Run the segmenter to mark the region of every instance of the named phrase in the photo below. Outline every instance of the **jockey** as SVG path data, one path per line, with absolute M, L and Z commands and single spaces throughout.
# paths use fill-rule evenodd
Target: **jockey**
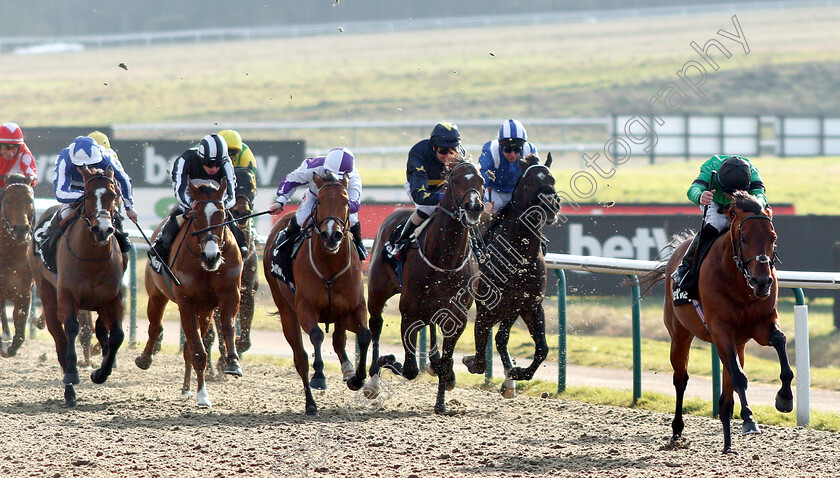
M 220 136 L 225 139 L 228 147 L 228 153 L 233 167 L 242 167 L 247 169 L 253 173 L 257 178 L 256 162 L 252 151 L 247 144 L 243 142 L 239 133 L 234 130 L 224 130 L 217 133 Z
M 421 223 L 431 216 L 443 196 L 445 177 L 451 163 L 462 160 L 466 155 L 461 143 L 461 137 L 457 125 L 441 121 L 433 129 L 429 139 L 421 140 L 412 147 L 408 155 L 405 189 L 415 206 L 415 210 L 401 231 L 395 244 L 385 243 L 384 248 L 386 256 L 390 259 L 397 257 L 398 252 L 411 242 L 412 234 Z
M 715 155 L 701 165 L 699 176 L 694 180 L 687 192 L 688 199 L 700 206 L 705 212 L 703 228 L 694 238 L 685 253 L 679 266 L 672 276 L 675 286 L 675 297 L 680 297 L 679 292 L 687 292 L 691 294 L 695 287 L 700 264 L 695 262 L 702 259 L 703 251 L 728 227 L 728 219 L 723 208 L 731 202 L 730 195 L 736 191 L 747 191 L 756 198 L 763 208 L 767 208 L 767 199 L 765 193 L 765 187 L 758 170 L 747 158 L 737 156 Z M 717 172 L 713 183 L 712 178 L 713 170 Z
M 168 260 L 172 245 L 191 208 L 192 199 L 188 187 L 191 180 L 212 180 L 220 184 L 223 178 L 227 180 L 227 188 L 223 198 L 224 206 L 227 211 L 235 204 L 235 177 L 224 138 L 217 134 L 203 136 L 198 146 L 188 149 L 175 160 L 171 175 L 175 195 L 177 203 L 164 223 L 152 247 L 155 252 L 149 251 L 150 265 L 155 272 L 162 273 L 162 264 L 158 259 Z M 243 233 L 236 227 L 230 227 L 241 249 L 248 246 Z
M 332 149 L 326 156 L 321 156 L 305 159 L 299 167 L 287 175 L 280 183 L 277 190 L 275 202 L 269 208 L 272 214 L 278 214 L 289 201 L 296 188 L 306 185 L 307 189 L 295 214 L 285 229 L 277 236 L 277 243 L 285 252 L 293 244 L 303 225 L 310 216 L 317 199 L 318 191 L 313 179 L 313 174 L 323 177 L 327 173 L 333 173 L 340 178 L 347 177 L 348 183 L 349 210 L 350 214 L 348 220 L 355 247 L 361 260 L 366 260 L 367 252 L 363 244 L 358 214 L 360 207 L 362 188 L 361 178 L 355 167 L 355 157 L 349 148 L 340 147 Z
M 37 177 L 36 164 L 32 154 L 28 147 L 25 143 L 22 131 L 18 125 L 10 122 L 0 126 L 0 192 L 5 188 L 5 176 L 8 174 L 19 173 L 24 175 L 28 179 L 33 181 L 33 187 L 37 182 Z
M 481 173 L 485 180 L 485 198 L 486 204 L 492 204 L 492 212 L 497 212 L 510 201 L 514 188 L 522 172 L 517 160 L 537 153 L 537 148 L 531 143 L 527 141 L 527 133 L 522 123 L 514 119 L 509 119 L 503 123 L 499 131 L 498 139 L 490 141 L 484 144 L 479 161 Z
M 56 166 L 56 176 L 54 181 L 55 197 L 62 206 L 51 222 L 48 229 L 41 239 L 41 248 L 48 265 L 54 265 L 50 261 L 54 260 L 54 248 L 62 222 L 75 212 L 74 204 L 84 197 L 84 179 L 77 167 L 86 166 L 92 169 L 100 169 L 104 171 L 110 166 L 114 172 L 114 181 L 119 187 L 126 215 L 136 223 L 137 215 L 133 209 L 134 203 L 132 182 L 117 159 L 110 156 L 109 151 L 97 144 L 90 136 L 79 136 L 59 153 Z M 121 216 L 118 212 L 114 217 L 115 236 L 123 253 L 130 251 L 130 243 L 126 234 L 123 230 Z
M 99 131 L 92 131 L 88 136 L 92 138 L 99 145 L 106 149 L 110 155 L 112 159 L 119 159 L 117 153 L 111 148 L 110 141 L 107 135 Z

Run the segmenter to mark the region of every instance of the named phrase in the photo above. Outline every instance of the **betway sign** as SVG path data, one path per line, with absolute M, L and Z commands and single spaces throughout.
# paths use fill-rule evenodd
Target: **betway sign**
M 547 247 L 550 252 L 628 259 L 653 260 L 670 255 L 669 239 L 674 235 L 689 230 L 698 230 L 702 223 L 699 215 L 669 215 L 609 216 L 605 215 L 583 216 L 567 216 L 567 223 L 542 228 L 548 242 Z M 840 266 L 840 247 L 836 245 L 840 238 L 840 216 L 786 216 L 778 215 L 773 220 L 778 235 L 777 248 L 785 270 L 810 271 L 836 271 Z M 574 295 L 603 295 L 628 294 L 630 289 L 621 285 L 623 277 L 610 274 L 596 274 L 570 271 L 566 273 L 568 292 Z M 553 284 L 556 279 L 551 272 L 549 294 L 557 293 Z M 810 291 L 808 295 L 825 295 L 815 291 Z
M 135 188 L 152 187 L 171 187 L 170 171 L 175 159 L 187 149 L 196 145 L 198 141 L 160 141 L 114 140 L 111 145 L 117 152 L 125 170 L 132 179 Z M 303 141 L 246 141 L 254 154 L 259 178 L 259 187 L 274 187 L 289 172 L 298 167 L 305 157 L 305 146 Z M 55 166 L 58 153 L 70 143 L 74 136 L 68 135 L 55 135 L 57 136 L 26 137 L 37 163 L 39 182 L 35 192 L 37 197 L 54 197 L 53 182 L 55 175 Z

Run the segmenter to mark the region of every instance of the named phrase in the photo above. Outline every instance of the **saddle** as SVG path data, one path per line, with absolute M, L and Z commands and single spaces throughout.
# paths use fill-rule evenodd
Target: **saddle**
M 697 246 L 694 259 L 688 271 L 681 287 L 674 282 L 672 291 L 673 301 L 675 306 L 691 304 L 694 301 L 699 301 L 699 292 L 698 288 L 699 280 L 699 272 L 703 261 L 708 254 L 719 236 L 729 233 L 729 226 L 718 233 L 708 238 L 701 238 L 700 242 Z M 702 230 L 697 234 L 702 234 Z
M 301 230 L 293 240 L 287 240 L 280 243 L 275 243 L 271 250 L 271 275 L 281 280 L 289 286 L 294 295 L 296 289 L 293 276 L 293 262 L 303 243 L 306 239 L 310 237 L 313 226 L 310 224 Z

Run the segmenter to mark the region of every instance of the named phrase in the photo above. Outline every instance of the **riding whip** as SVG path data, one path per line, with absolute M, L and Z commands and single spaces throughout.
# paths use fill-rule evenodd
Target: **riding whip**
M 129 217 L 132 223 L 134 223 L 137 228 L 140 232 L 143 238 L 149 246 L 151 251 L 160 261 L 165 272 L 169 275 L 173 282 L 176 286 L 180 286 L 182 284 L 180 282 L 169 267 L 166 261 L 158 255 L 158 253 L 153 247 L 143 230 L 136 221 Z
M 267 210 L 261 212 L 255 213 L 237 218 L 215 225 L 210 226 L 196 231 L 190 235 L 195 236 L 213 229 L 220 227 L 243 220 L 267 214 L 273 211 Z

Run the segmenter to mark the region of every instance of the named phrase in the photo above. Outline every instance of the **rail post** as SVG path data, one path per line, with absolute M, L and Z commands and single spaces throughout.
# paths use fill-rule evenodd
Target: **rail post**
M 641 396 L 641 349 L 640 288 L 638 277 L 635 275 L 628 275 L 632 288 L 631 299 L 632 297 L 632 332 L 633 354 L 633 405 L 636 405 Z
M 491 326 L 489 330 L 488 340 L 485 352 L 486 369 L 485 370 L 485 384 L 489 383 L 492 379 L 493 375 L 493 329 Z
M 561 394 L 565 392 L 566 388 L 567 346 L 567 327 L 566 304 L 566 286 L 565 273 L 563 269 L 555 269 L 557 279 L 558 301 L 558 382 L 557 393 Z
M 131 243 L 129 255 L 129 261 L 128 265 L 129 269 L 129 288 L 130 292 L 129 309 L 130 313 L 129 336 L 129 347 L 133 349 L 136 347 L 137 324 L 137 254 L 135 245 Z
M 794 311 L 795 325 L 795 364 L 797 373 L 796 382 L 796 406 L 797 426 L 807 426 L 810 421 L 810 361 L 808 315 L 808 307 L 805 303 L 804 294 L 802 288 L 793 288 L 795 299 Z

